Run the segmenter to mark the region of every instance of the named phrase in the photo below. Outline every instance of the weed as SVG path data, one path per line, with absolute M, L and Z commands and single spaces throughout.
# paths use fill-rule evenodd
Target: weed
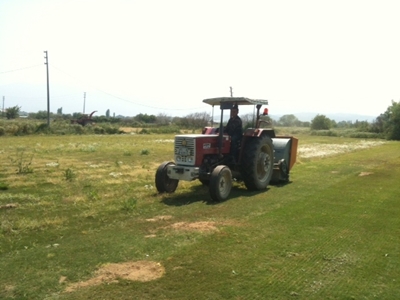
M 148 155 L 150 153 L 148 149 L 142 149 L 140 154 L 143 155 Z
M 17 148 L 15 157 L 10 157 L 11 163 L 17 167 L 17 173 L 20 174 L 24 174 L 33 173 L 33 169 L 31 166 L 33 158 L 33 154 L 29 157 L 25 157 L 25 150 L 23 149 L 18 149 Z
M 72 181 L 76 176 L 75 172 L 70 168 L 67 168 L 64 173 L 65 180 L 70 181 Z
M 130 198 L 123 202 L 122 209 L 123 210 L 127 212 L 131 212 L 135 210 L 137 207 L 137 199 L 133 198 Z
M 0 182 L 0 190 L 7 190 L 9 188 L 7 184 L 5 183 Z
M 93 190 L 92 190 L 88 192 L 87 195 L 89 199 L 93 201 L 94 200 L 99 200 L 100 198 L 97 192 Z

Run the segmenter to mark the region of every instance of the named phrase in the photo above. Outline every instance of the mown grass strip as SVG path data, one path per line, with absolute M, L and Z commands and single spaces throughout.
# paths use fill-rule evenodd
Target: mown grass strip
M 177 192 L 171 195 L 158 195 L 153 188 L 155 166 L 172 156 L 164 150 L 173 144 L 154 143 L 150 137 L 110 137 L 98 139 L 90 137 L 84 141 L 76 137 L 70 139 L 70 143 L 100 143 L 94 152 L 74 150 L 58 155 L 53 145 L 58 142 L 56 137 L 46 138 L 33 142 L 29 139 L 14 139 L 15 145 L 27 147 L 41 145 L 32 163 L 33 173 L 17 177 L 9 164 L 2 165 L 3 179 L 10 188 L 0 192 L 0 205 L 15 201 L 19 207 L 1 210 L 0 259 L 0 297 L 7 299 L 91 299 L 95 298 L 118 299 L 292 299 L 323 299 L 372 298 L 391 299 L 400 293 L 398 281 L 400 256 L 398 185 L 400 159 L 398 143 L 389 143 L 372 148 L 324 158 L 310 158 L 297 164 L 291 174 L 292 183 L 282 186 L 271 186 L 267 192 L 248 192 L 241 183 L 235 183 L 230 199 L 222 203 L 210 203 L 207 188 L 196 182 L 180 183 Z M 162 278 L 145 283 L 122 280 L 112 283 L 83 288 L 70 293 L 64 293 L 68 284 L 89 280 L 103 264 L 143 260 L 159 262 L 167 271 Z M 63 171 L 66 166 L 62 161 L 73 161 L 77 177 L 70 181 L 65 180 Z M 211 225 L 217 229 L 205 230 L 189 224 Z M 337 144 L 339 140 L 318 137 L 318 141 Z M 59 161 L 60 167 L 45 166 L 51 161 Z M 149 155 L 141 155 L 141 149 L 149 149 Z M 111 176 L 112 171 L 122 176 Z M 314 143 L 311 137 L 307 142 Z

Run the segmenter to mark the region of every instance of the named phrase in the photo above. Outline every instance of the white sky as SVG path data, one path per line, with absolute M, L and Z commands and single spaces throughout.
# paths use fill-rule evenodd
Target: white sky
M 173 116 L 205 111 L 212 111 L 201 99 L 229 95 L 229 86 L 233 87 L 234 96 L 268 99 L 270 114 L 286 114 L 299 112 L 334 113 L 340 112 L 376 116 L 384 112 L 393 100 L 400 101 L 400 1 L 396 0 L 289 0 L 285 1 L 255 0 L 69 0 L 0 0 L 0 97 L 5 96 L 5 108 L 19 104 L 22 111 L 35 112 L 47 109 L 46 70 L 44 63 L 44 50 L 48 51 L 49 60 L 51 111 L 55 112 L 62 106 L 63 113 L 82 112 L 86 92 L 85 113 L 98 110 L 98 115 L 104 115 L 108 108 L 112 113 L 133 116 L 140 113 L 154 114 L 163 113 Z

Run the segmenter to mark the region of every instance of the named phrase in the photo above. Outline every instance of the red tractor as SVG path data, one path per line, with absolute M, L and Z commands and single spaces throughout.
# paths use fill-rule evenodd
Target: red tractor
M 191 181 L 197 179 L 204 184 L 208 185 L 211 198 L 215 201 L 222 201 L 228 198 L 232 187 L 233 179 L 242 180 L 248 190 L 265 190 L 270 181 L 279 182 L 288 182 L 290 171 L 296 161 L 298 139 L 292 136 L 277 136 L 270 123 L 263 120 L 268 113 L 266 108 L 260 115 L 260 106 L 269 104 L 267 100 L 256 100 L 240 97 L 223 97 L 202 100 L 211 106 L 220 105 L 221 117 L 219 127 L 205 127 L 201 134 L 175 135 L 174 149 L 175 162 L 164 162 L 158 167 L 155 177 L 155 184 L 159 193 L 172 193 L 176 190 L 179 180 Z M 238 146 L 238 157 L 232 157 L 231 144 L 231 136 L 224 133 L 223 118 L 224 110 L 232 109 L 233 105 L 255 105 L 257 109 L 255 127 L 245 130 Z M 266 128 L 259 127 L 263 123 L 267 124 Z

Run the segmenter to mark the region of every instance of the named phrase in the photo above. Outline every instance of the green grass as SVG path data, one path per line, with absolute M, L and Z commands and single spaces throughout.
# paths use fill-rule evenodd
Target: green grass
M 0 189 L 0 208 L 10 203 L 17 206 L 0 209 L 0 299 L 396 299 L 400 292 L 400 206 L 399 202 L 400 144 L 393 141 L 371 148 L 323 158 L 300 158 L 291 173 L 291 183 L 284 186 L 270 186 L 267 191 L 249 193 L 241 183 L 235 183 L 229 200 L 221 203 L 211 203 L 207 188 L 196 182 L 180 182 L 176 194 L 158 195 L 154 186 L 154 172 L 161 162 L 173 159 L 173 135 L 125 135 L 121 136 L 67 136 L 1 137 L 0 154 L 0 184 L 7 189 Z M 103 264 L 153 260 L 165 268 L 165 275 L 156 280 L 141 282 L 120 279 L 116 282 L 90 286 L 68 293 L 64 290 L 73 283 L 90 280 Z M 300 145 L 356 143 L 356 139 L 315 136 L 299 136 Z M 206 221 L 212 227 L 200 231 L 188 225 Z M 17 172 L 28 161 L 31 172 Z

